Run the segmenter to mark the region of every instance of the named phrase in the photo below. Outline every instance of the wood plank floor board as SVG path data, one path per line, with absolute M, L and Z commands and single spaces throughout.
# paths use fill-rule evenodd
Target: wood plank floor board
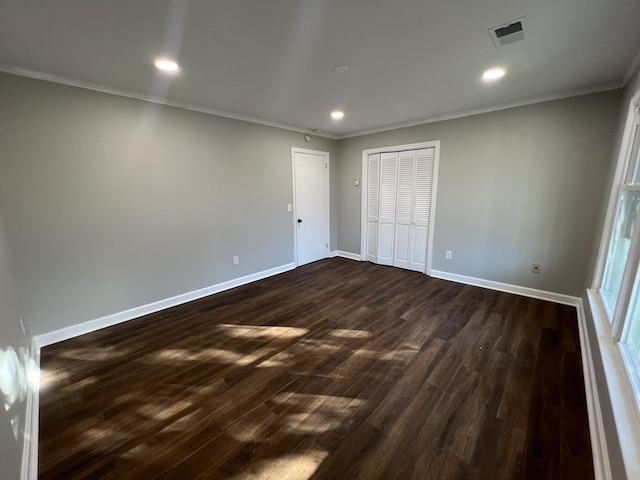
M 419 273 L 334 257 L 289 272 L 43 348 L 39 456 L 40 478 L 288 479 L 538 479 L 593 478 L 576 313 L 574 308 L 427 277 Z

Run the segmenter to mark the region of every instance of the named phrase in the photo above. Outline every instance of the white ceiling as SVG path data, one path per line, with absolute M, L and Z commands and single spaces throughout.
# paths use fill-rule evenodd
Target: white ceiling
M 548 97 L 620 86 L 640 50 L 640 0 L 224 0 L 178 1 L 156 0 L 0 0 L 0 62 L 7 71 L 37 72 L 140 95 L 158 97 L 304 129 L 320 129 L 339 136 Z M 525 41 L 495 49 L 488 29 L 525 15 Z M 173 78 L 154 71 L 153 59 L 160 55 L 176 57 L 183 71 Z M 499 64 L 509 71 L 501 81 L 487 85 L 480 80 L 483 70 Z M 341 122 L 330 120 L 329 113 L 339 107 L 347 113 Z M 333 66 L 347 64 L 351 71 L 341 76 L 332 72 Z

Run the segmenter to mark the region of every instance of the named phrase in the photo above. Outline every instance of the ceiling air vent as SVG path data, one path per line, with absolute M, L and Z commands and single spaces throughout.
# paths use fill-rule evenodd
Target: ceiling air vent
M 489 30 L 490 35 L 495 46 L 499 47 L 513 43 L 524 39 L 524 34 L 523 23 L 524 17 L 523 17 L 490 29 Z

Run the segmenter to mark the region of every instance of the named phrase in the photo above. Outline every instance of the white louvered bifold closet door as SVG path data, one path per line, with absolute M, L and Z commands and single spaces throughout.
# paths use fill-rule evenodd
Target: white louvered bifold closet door
M 379 214 L 378 223 L 377 246 L 377 263 L 384 265 L 393 265 L 394 242 L 394 238 L 396 207 L 396 195 L 398 152 L 381 154 L 380 165 Z
M 368 171 L 367 194 L 367 242 L 366 249 L 367 261 L 373 262 L 377 262 L 377 242 L 379 206 L 380 170 L 380 154 L 376 154 L 368 156 Z
M 426 265 L 427 247 L 430 216 L 433 178 L 434 156 L 434 148 L 418 150 L 416 154 L 415 183 L 415 187 L 413 190 L 413 216 L 411 224 L 409 263 L 409 269 L 422 272 L 426 272 Z
M 416 151 L 399 152 L 398 161 L 395 228 L 393 265 L 402 268 L 409 269 L 410 263 L 410 247 L 412 220 L 412 216 L 414 193 L 414 183 Z

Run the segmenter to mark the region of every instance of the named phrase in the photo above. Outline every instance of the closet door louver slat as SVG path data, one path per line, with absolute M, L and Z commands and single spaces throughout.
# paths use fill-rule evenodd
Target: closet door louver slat
M 397 267 L 408 269 L 410 257 L 410 242 L 412 222 L 413 201 L 416 151 L 399 152 L 398 163 L 396 209 L 395 233 L 394 242 L 394 256 L 393 265 Z
M 433 177 L 434 155 L 434 148 L 418 150 L 416 156 L 416 164 L 415 185 L 413 201 L 413 213 L 410 252 L 410 260 L 409 269 L 418 271 L 425 272 L 426 268 L 427 243 L 430 218 Z
M 375 154 L 368 157 L 368 172 L 367 195 L 367 241 L 366 248 L 367 261 L 377 263 L 377 236 L 379 208 L 379 204 L 380 154 Z
M 397 169 L 398 157 L 398 152 L 381 154 L 380 165 L 379 219 L 378 224 L 378 232 L 377 263 L 384 265 L 393 265 L 393 252 L 396 206 Z

